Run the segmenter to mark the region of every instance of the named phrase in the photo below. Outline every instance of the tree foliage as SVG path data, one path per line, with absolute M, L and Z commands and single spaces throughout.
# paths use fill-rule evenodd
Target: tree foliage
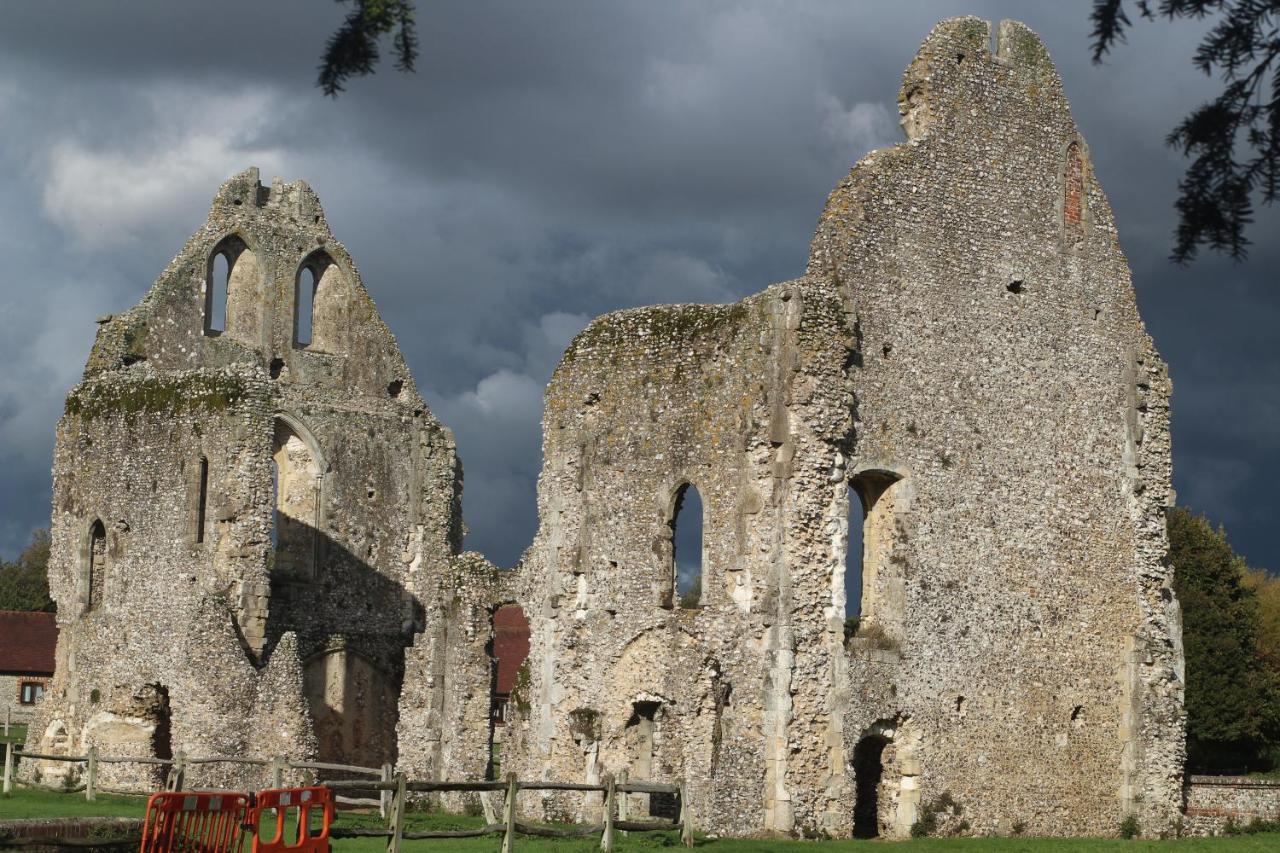
M 336 0 L 340 3 L 354 6 L 339 29 L 328 40 L 321 63 L 317 84 L 327 96 L 334 97 L 344 89 L 344 84 L 350 77 L 372 74 L 380 58 L 379 44 L 383 37 L 391 34 L 397 70 L 412 72 L 419 51 L 415 25 L 415 0 Z
M 53 612 L 56 607 L 49 595 L 47 572 L 50 549 L 50 535 L 48 529 L 40 529 L 33 533 L 31 541 L 15 562 L 10 563 L 0 560 L 0 610 L 42 611 Z
M 1184 508 L 1175 508 L 1168 516 L 1170 555 L 1174 568 L 1174 585 L 1183 609 L 1183 634 L 1186 663 L 1186 691 L 1188 762 L 1192 772 L 1259 768 L 1272 745 L 1280 741 L 1280 682 L 1258 654 L 1258 596 L 1246 582 L 1246 562 L 1232 550 L 1221 527 L 1215 530 L 1206 519 Z
M 1179 217 L 1172 256 L 1179 264 L 1191 261 L 1203 245 L 1242 260 L 1250 243 L 1244 233 L 1253 220 L 1255 195 L 1267 206 L 1275 202 L 1280 184 L 1280 0 L 1137 0 L 1136 7 L 1142 19 L 1218 17 L 1193 56 L 1193 64 L 1207 75 L 1218 73 L 1225 84 L 1220 95 L 1193 110 L 1167 137 L 1166 142 L 1192 160 L 1179 186 L 1179 196 L 1175 204 Z M 1123 0 L 1095 0 L 1092 14 L 1094 62 L 1099 62 L 1120 41 L 1131 24 Z
M 1258 602 L 1258 613 L 1257 650 L 1264 663 L 1280 677 L 1280 578 L 1259 569 L 1251 569 L 1245 575 L 1245 584 L 1254 591 Z

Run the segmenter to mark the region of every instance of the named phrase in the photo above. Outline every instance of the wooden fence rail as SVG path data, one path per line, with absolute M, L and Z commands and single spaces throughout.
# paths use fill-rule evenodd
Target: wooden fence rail
M 681 841 L 690 848 L 693 843 L 693 830 L 686 785 L 627 780 L 625 773 L 618 779 L 608 776 L 599 784 L 544 781 L 521 782 L 511 773 L 505 781 L 493 780 L 472 782 L 410 781 L 402 774 L 393 774 L 389 763 L 377 768 L 322 762 L 223 756 L 188 757 L 180 751 L 171 759 L 123 756 L 99 756 L 95 745 L 83 756 L 54 755 L 17 750 L 14 743 L 5 743 L 3 794 L 12 792 L 16 758 L 86 764 L 84 789 L 86 800 L 93 801 L 98 790 L 97 769 L 100 764 L 144 764 L 170 767 L 167 789 L 182 790 L 185 771 L 188 766 L 220 763 L 268 767 L 273 787 L 282 787 L 284 771 L 289 769 L 334 771 L 376 776 L 376 780 L 347 779 L 321 783 L 335 792 L 335 799 L 344 804 L 376 806 L 388 821 L 386 829 L 333 827 L 330 832 L 333 838 L 380 837 L 388 838 L 387 853 L 401 853 L 402 841 L 503 835 L 502 853 L 513 853 L 516 834 L 565 838 L 601 835 L 600 848 L 605 853 L 613 853 L 616 832 L 681 831 Z M 406 831 L 404 827 L 408 793 L 481 792 L 506 791 L 502 820 L 474 829 Z M 603 824 L 557 827 L 523 822 L 516 819 L 516 802 L 519 791 L 599 792 L 604 794 Z M 628 793 L 679 795 L 680 820 L 629 820 Z M 339 791 L 377 791 L 378 799 L 341 797 Z
M 392 778 L 390 764 L 379 768 L 315 761 L 293 761 L 280 757 L 270 759 L 238 756 L 186 756 L 181 750 L 171 759 L 142 756 L 99 756 L 95 745 L 90 747 L 85 755 L 59 755 L 19 750 L 14 743 L 5 743 L 3 794 L 10 794 L 13 788 L 17 759 L 86 764 L 83 785 L 75 787 L 74 791 L 84 790 L 86 801 L 95 801 L 97 791 L 103 790 L 98 784 L 98 769 L 101 764 L 137 764 L 170 767 L 165 787 L 170 790 L 181 790 L 184 786 L 186 770 L 193 765 L 224 764 L 264 767 L 269 769 L 272 787 L 283 787 L 283 773 L 289 769 L 304 770 L 324 770 L 374 776 L 384 781 Z M 384 793 L 378 800 L 363 798 L 339 798 L 344 804 L 377 806 L 385 818 L 390 804 L 390 796 Z M 362 790 L 373 790 L 380 782 L 356 782 L 349 787 Z M 110 793 L 129 793 L 114 790 Z
M 410 781 L 398 773 L 392 781 L 373 783 L 357 780 L 344 780 L 321 783 L 335 791 L 358 789 L 393 791 L 388 827 L 384 829 L 332 827 L 330 833 L 333 838 L 382 837 L 388 838 L 387 853 L 402 853 L 402 843 L 407 840 L 462 838 L 502 834 L 502 853 L 513 853 L 516 834 L 558 838 L 568 838 L 600 835 L 600 849 L 606 853 L 613 853 L 616 832 L 680 831 L 682 843 L 691 847 L 693 843 L 693 828 L 686 789 L 683 784 L 617 781 L 609 775 L 600 784 L 541 781 L 521 782 L 512 774 L 504 781 L 462 782 Z M 469 792 L 484 793 L 506 789 L 502 821 L 471 829 L 450 830 L 405 831 L 404 824 L 408 793 Z M 559 791 L 600 792 L 604 794 L 603 823 L 565 827 L 526 823 L 516 818 L 516 801 L 519 791 Z M 680 819 L 675 821 L 659 820 L 640 821 L 627 819 L 625 795 L 619 800 L 618 793 L 653 793 L 676 794 L 680 799 Z

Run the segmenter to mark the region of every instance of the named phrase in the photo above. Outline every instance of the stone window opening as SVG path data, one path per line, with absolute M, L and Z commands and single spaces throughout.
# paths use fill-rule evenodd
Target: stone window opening
M 308 256 L 299 267 L 295 282 L 294 319 L 294 347 L 328 353 L 340 353 L 342 332 L 349 321 L 346 303 L 349 293 L 346 276 L 339 264 L 326 251 L 320 250 Z
M 199 462 L 199 473 L 197 507 L 195 540 L 197 544 L 205 542 L 205 534 L 207 510 L 208 484 L 208 459 L 201 455 Z
M 103 600 L 103 590 L 107 565 L 107 547 L 105 526 L 100 519 L 95 519 L 90 525 L 84 557 L 84 600 L 86 613 L 99 608 Z
M 963 715 L 965 712 L 965 698 L 962 694 L 955 699 L 954 708 L 956 715 Z
M 1074 727 L 1081 728 L 1085 725 L 1085 711 L 1084 706 L 1078 705 L 1073 708 L 1070 717 L 1070 719 Z
M 314 314 L 314 303 L 317 287 L 317 277 L 314 268 L 305 265 L 299 272 L 297 281 L 294 326 L 294 346 L 306 349 L 311 343 Z
M 530 634 L 528 620 L 519 604 L 509 603 L 496 608 L 491 615 L 492 637 L 486 648 L 490 658 L 489 758 L 486 769 L 486 778 L 497 779 L 501 777 L 502 750 L 507 738 L 506 727 L 511 718 L 511 694 L 521 687 L 522 671 L 527 676 L 528 670 L 524 665 L 530 650 Z
M 846 637 L 862 636 L 889 641 L 884 631 L 891 604 L 884 588 L 885 574 L 892 550 L 902 536 L 897 517 L 900 503 L 897 485 L 901 480 L 900 475 L 886 470 L 864 470 L 850 478 L 848 499 L 849 509 L 848 535 L 844 565 L 844 583 L 846 602 Z
M 213 337 L 229 332 L 250 343 L 256 342 L 259 335 L 262 315 L 262 272 L 255 254 L 238 235 L 230 235 L 217 244 L 210 256 L 207 264 L 203 322 L 204 334 Z
M 670 570 L 675 603 L 682 609 L 697 610 L 703 605 L 704 573 L 703 503 L 697 488 L 687 481 L 677 488 L 674 494 L 668 522 L 671 560 Z
M 226 314 L 230 272 L 230 262 L 225 252 L 218 252 L 211 260 L 209 277 L 207 285 L 204 331 L 206 335 L 216 336 L 226 329 Z
M 875 838 L 880 836 L 879 800 L 883 771 L 883 754 L 889 740 L 882 735 L 873 734 L 863 737 L 857 744 L 854 751 L 855 796 L 853 836 L 857 838 Z

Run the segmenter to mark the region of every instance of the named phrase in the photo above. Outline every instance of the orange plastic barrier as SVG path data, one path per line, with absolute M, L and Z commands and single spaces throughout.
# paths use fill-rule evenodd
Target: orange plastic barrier
M 313 787 L 282 789 L 270 789 L 258 792 L 253 823 L 256 830 L 251 853 L 330 853 L 329 831 L 334 812 L 334 801 L 331 789 L 317 786 Z M 291 841 L 283 840 L 286 817 L 297 817 L 297 837 Z M 262 822 L 269 812 L 274 812 L 274 837 L 263 838 L 264 827 Z
M 238 853 L 242 850 L 249 818 L 252 814 L 250 795 L 234 792 L 160 792 L 152 795 L 148 802 L 140 853 Z

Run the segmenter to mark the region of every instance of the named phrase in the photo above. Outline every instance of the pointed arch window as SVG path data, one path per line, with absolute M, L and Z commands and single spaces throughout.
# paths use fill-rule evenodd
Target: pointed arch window
M 90 526 L 87 539 L 84 560 L 84 600 L 86 612 L 95 610 L 102 606 L 107 567 L 107 544 L 105 527 L 101 519 L 95 519 Z

